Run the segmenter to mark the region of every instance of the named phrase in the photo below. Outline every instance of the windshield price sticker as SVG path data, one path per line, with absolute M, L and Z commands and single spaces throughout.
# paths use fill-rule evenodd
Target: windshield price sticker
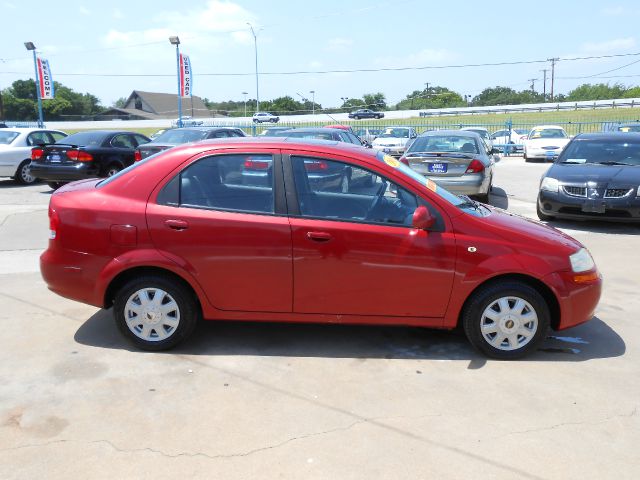
M 392 167 L 397 168 L 400 166 L 400 162 L 394 158 L 389 155 L 384 155 L 384 160 L 386 164 Z
M 428 189 L 434 192 L 436 192 L 437 188 L 437 184 L 432 180 L 431 179 L 427 179 L 426 181 L 426 185 Z

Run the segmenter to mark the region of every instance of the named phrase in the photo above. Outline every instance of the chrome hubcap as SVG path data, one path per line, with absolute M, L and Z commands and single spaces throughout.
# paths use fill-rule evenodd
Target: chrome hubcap
M 34 181 L 34 177 L 31 175 L 30 171 L 30 167 L 27 163 L 21 170 L 21 176 L 22 180 L 26 183 L 31 183 Z
M 497 299 L 484 310 L 481 319 L 481 331 L 484 338 L 490 345 L 499 350 L 508 351 L 520 349 L 530 342 L 536 333 L 538 325 L 538 319 L 537 314 L 533 306 L 522 298 L 509 296 Z
M 126 303 L 124 312 L 127 325 L 132 333 L 143 340 L 154 342 L 164 340 L 172 335 L 177 328 L 180 320 L 180 311 L 178 305 L 170 294 L 158 288 L 144 288 L 131 295 Z

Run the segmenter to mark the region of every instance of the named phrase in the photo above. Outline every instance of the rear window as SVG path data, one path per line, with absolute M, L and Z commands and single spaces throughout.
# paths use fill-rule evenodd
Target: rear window
M 468 153 L 479 153 L 475 139 L 469 136 L 439 135 L 419 136 L 413 143 L 407 151 L 407 156 L 413 152 L 425 152 Z
M 55 143 L 83 146 L 98 146 L 102 144 L 104 140 L 106 135 L 104 133 L 88 132 L 79 132 L 59 140 Z
M 13 141 L 19 134 L 19 132 L 7 131 L 0 131 L 0 144 L 4 144 L 7 145 L 13 142 Z
M 177 129 L 173 130 L 168 130 L 161 134 L 153 140 L 156 143 L 163 143 L 180 144 L 192 142 L 204 139 L 209 132 L 208 130 L 182 130 Z

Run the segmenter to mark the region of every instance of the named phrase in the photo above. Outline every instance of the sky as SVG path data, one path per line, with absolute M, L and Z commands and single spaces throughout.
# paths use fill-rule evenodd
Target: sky
M 408 0 L 310 0 L 164 1 L 64 1 L 53 8 L 51 2 L 32 0 L 27 4 L 14 0 L 0 0 L 3 21 L 0 33 L 0 90 L 18 79 L 33 78 L 33 61 L 23 42 L 32 41 L 42 57 L 48 59 L 55 80 L 79 92 L 95 94 L 105 107 L 136 90 L 171 93 L 177 91 L 175 47 L 169 43 L 168 36 L 179 35 L 181 51 L 190 56 L 194 75 L 193 94 L 215 101 L 239 100 L 256 98 L 254 39 L 247 22 L 253 25 L 257 39 L 260 100 L 288 95 L 298 100 L 304 97 L 328 107 L 340 106 L 344 97 L 359 98 L 366 93 L 383 92 L 391 105 L 415 90 L 437 85 L 447 87 L 463 95 L 476 95 L 486 88 L 501 85 L 519 90 L 530 88 L 533 78 L 535 91 L 543 91 L 543 70 L 552 68 L 548 58 L 560 58 L 555 69 L 555 93 L 565 93 L 581 84 L 603 82 L 640 86 L 640 1 L 575 1 L 499 2 Z M 515 62 L 532 62 L 511 65 L 467 66 Z M 547 74 L 547 93 L 550 87 L 550 70 Z M 606 57 L 580 60 L 569 60 L 584 57 Z

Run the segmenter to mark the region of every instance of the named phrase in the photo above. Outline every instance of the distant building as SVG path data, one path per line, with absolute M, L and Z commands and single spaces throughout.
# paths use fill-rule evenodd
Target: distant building
M 108 120 L 112 119 L 133 120 L 148 120 L 169 118 L 173 119 L 178 117 L 177 98 L 177 94 L 146 92 L 134 90 L 130 95 L 122 108 L 113 107 L 100 114 L 95 116 L 95 120 Z M 206 106 L 201 98 L 197 96 L 182 98 L 182 115 L 197 118 L 210 118 L 214 116 Z

